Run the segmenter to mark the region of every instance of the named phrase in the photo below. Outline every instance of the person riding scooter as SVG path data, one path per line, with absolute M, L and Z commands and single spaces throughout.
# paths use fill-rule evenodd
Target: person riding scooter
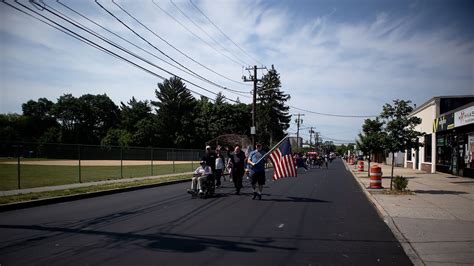
M 206 164 L 206 160 L 205 162 L 204 160 L 200 162 L 200 166 L 196 168 L 195 172 L 194 170 L 192 181 L 191 188 L 188 192 L 188 193 L 193 194 L 197 194 L 199 193 L 200 195 L 204 194 L 203 188 L 204 182 L 206 182 L 208 178 L 212 175 L 212 171 L 211 167 Z

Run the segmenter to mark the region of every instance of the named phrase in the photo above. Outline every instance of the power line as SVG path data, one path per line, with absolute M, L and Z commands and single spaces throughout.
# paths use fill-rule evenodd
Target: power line
M 44 6 L 42 8 L 57 17 L 90 34 L 98 38 L 112 46 L 121 50 L 127 53 L 132 56 L 141 60 L 144 62 L 149 64 L 167 73 L 167 74 L 175 76 L 195 86 L 212 94 L 216 95 L 218 94 L 214 92 L 203 87 L 197 85 L 165 69 L 160 67 L 146 59 L 138 55 L 119 45 L 97 34 L 96 34 L 88 29 L 83 27 L 80 25 L 69 19 L 57 14 L 57 13 L 50 10 L 49 8 L 52 8 L 48 5 L 43 3 Z M 32 3 L 37 4 L 34 0 Z
M 309 110 L 296 107 L 289 105 L 288 106 L 294 109 L 306 112 L 323 116 L 339 117 L 352 118 L 370 118 L 377 117 L 377 115 L 345 115 L 337 114 L 323 113 Z
M 172 15 L 170 14 L 160 6 L 153 0 L 152 1 L 152 3 L 164 13 L 185 29 L 191 34 L 200 40 L 207 45 L 212 49 L 219 53 L 220 53 L 229 59 L 233 60 L 218 50 L 209 43 L 201 38 L 201 37 L 197 35 L 182 23 L 178 20 Z M 235 83 L 242 85 L 247 85 L 251 86 L 251 85 L 238 81 L 231 79 L 213 71 L 213 70 L 208 68 L 205 66 L 201 65 L 201 66 L 226 79 Z
M 145 25 L 134 16 L 113 0 L 112 0 L 112 4 L 113 3 L 134 20 L 146 29 L 151 33 L 171 47 L 185 57 L 199 65 L 212 72 L 228 80 L 236 82 L 235 81 L 235 80 L 228 78 L 217 72 L 212 69 L 209 68 L 191 57 L 186 54 L 163 38 L 155 32 Z M 225 90 L 230 91 L 236 93 L 246 93 L 248 92 L 244 91 L 235 90 L 222 86 L 211 81 L 213 84 Z M 136 32 L 131 29 L 130 27 L 126 26 L 129 29 L 138 36 L 144 40 L 151 45 L 148 41 L 147 41 L 140 35 Z M 112 15 L 118 20 L 125 26 L 125 24 L 107 10 L 106 10 L 108 13 Z M 250 96 L 246 95 L 238 94 L 245 97 L 249 97 Z M 104 10 L 105 8 L 99 4 L 97 0 L 96 0 L 96 4 L 97 2 Z M 241 84 L 243 83 L 239 82 L 237 83 Z
M 175 65 L 164 59 L 154 54 L 135 44 L 126 39 L 96 22 L 84 15 L 63 3 L 59 0 L 56 2 L 63 6 L 67 9 L 83 18 L 104 30 L 133 46 L 138 49 L 163 62 L 175 68 L 195 77 L 200 78 L 200 76 L 193 73 L 185 69 Z M 86 28 L 88 28 L 87 27 L 68 16 L 58 10 L 57 10 L 52 7 L 49 7 L 64 16 L 74 21 L 80 25 Z M 99 35 L 96 31 L 94 31 L 89 28 L 88 29 Z
M 246 65 L 250 65 L 249 64 L 241 60 L 231 53 L 228 49 L 223 46 L 216 40 L 206 31 L 196 23 L 183 11 L 171 0 L 168 1 L 170 1 L 172 5 L 174 5 L 179 12 L 184 16 L 194 25 L 203 32 L 220 47 L 227 52 L 232 55 L 238 60 L 236 61 L 232 59 L 234 62 L 242 66 Z
M 101 51 L 113 56 L 134 66 L 162 80 L 167 80 L 164 77 L 144 67 L 137 64 L 132 61 L 125 58 L 117 54 L 89 39 L 63 26 L 32 9 L 16 1 L 15 2 L 19 5 L 33 13 L 47 20 L 47 21 L 43 20 L 12 5 L 3 1 L 2 2 L 15 9 L 46 24 L 72 37 L 93 47 Z M 187 89 L 191 92 L 203 97 L 213 100 L 213 99 L 206 96 L 191 89 Z M 200 86 L 196 85 L 193 83 L 181 78 L 183 80 L 199 88 L 204 89 Z M 37 2 L 33 1 L 31 3 L 36 7 L 40 5 Z M 44 11 L 45 6 L 42 7 L 40 6 Z M 234 101 L 229 99 L 227 100 Z M 175 76 L 179 78 L 179 76 Z M 54 25 L 50 24 L 53 23 Z
M 166 78 L 147 69 L 119 55 L 90 40 L 80 35 L 57 23 L 42 15 L 28 7 L 16 1 L 17 4 L 34 13 L 38 16 L 42 17 L 51 22 L 48 22 L 31 14 L 12 5 L 4 1 L 1 2 L 13 8 L 18 11 L 27 15 L 35 19 L 68 35 L 99 50 L 115 57 L 126 62 L 159 78 L 165 80 Z M 55 25 L 52 24 L 57 24 Z
M 347 142 L 354 142 L 354 140 L 344 140 L 331 138 L 321 135 L 319 136 L 322 137 L 324 139 L 330 140 L 332 141 Z
M 248 57 L 261 65 L 264 65 L 259 60 L 255 58 L 251 55 L 248 52 L 235 42 L 222 30 L 199 8 L 194 4 L 192 0 L 189 0 L 189 1 L 193 7 L 199 11 L 213 26 L 220 31 L 223 36 L 224 36 L 231 42 L 241 51 Z
M 170 56 L 165 53 L 150 42 L 134 30 L 124 22 L 121 20 L 110 11 L 99 3 L 98 0 L 95 0 L 96 4 L 97 4 L 105 11 L 113 17 L 118 21 L 124 26 L 131 31 L 137 36 L 147 43 L 152 47 L 171 60 L 182 67 L 198 75 L 198 74 L 188 68 L 180 63 Z M 194 60 L 180 51 L 180 50 L 175 47 L 154 32 L 125 10 L 119 5 L 112 0 L 113 3 L 118 6 L 121 10 L 134 19 L 134 20 L 145 28 L 161 40 L 163 41 L 172 47 L 176 50 L 192 60 Z M 225 90 L 231 91 L 235 93 L 245 93 L 247 92 L 241 91 L 233 90 L 220 85 L 213 82 L 207 79 L 203 78 L 214 85 L 219 87 Z
M 158 59 L 188 74 L 217 87 L 221 88 L 226 89 L 226 88 L 213 82 L 208 80 L 200 75 L 199 75 L 194 72 L 190 72 L 186 69 L 183 69 L 161 58 L 138 46 L 117 34 L 113 32 L 85 16 L 76 11 L 68 6 L 62 3 L 58 0 L 57 2 L 73 12 L 84 18 L 94 24 L 135 47 Z M 116 44 L 117 45 L 124 49 L 127 50 L 127 53 L 132 53 L 132 52 L 113 42 L 103 36 L 80 23 L 61 12 L 50 6 L 45 4 L 48 7 L 71 20 L 85 28 L 94 33 L 93 35 L 100 39 L 104 40 L 117 48 Z M 149 61 L 133 53 L 134 57 L 139 57 L 142 61 L 146 61 L 150 64 L 170 74 L 170 72 L 149 62 Z M 239 91 L 229 90 L 233 93 L 242 96 L 246 96 L 250 97 L 250 96 L 237 93 Z M 172 75 L 176 75 L 172 73 Z M 112 42 L 113 44 L 109 43 Z

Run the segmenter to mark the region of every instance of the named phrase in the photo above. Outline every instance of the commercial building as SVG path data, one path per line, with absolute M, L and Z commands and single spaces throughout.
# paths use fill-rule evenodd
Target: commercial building
M 473 160 L 474 150 L 474 95 L 467 96 L 449 96 L 435 97 L 426 102 L 414 110 L 410 116 L 415 116 L 422 119 L 422 123 L 415 128 L 418 131 L 425 133 L 424 137 L 420 138 L 420 142 L 424 144 L 422 148 L 409 150 L 405 154 L 405 167 L 422 170 L 430 173 L 441 172 L 462 176 L 474 177 L 474 164 Z

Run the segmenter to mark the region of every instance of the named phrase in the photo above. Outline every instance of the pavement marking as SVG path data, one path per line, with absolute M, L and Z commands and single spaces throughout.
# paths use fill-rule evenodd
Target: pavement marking
M 283 228 L 284 226 L 284 224 L 281 224 L 277 227 L 279 228 Z

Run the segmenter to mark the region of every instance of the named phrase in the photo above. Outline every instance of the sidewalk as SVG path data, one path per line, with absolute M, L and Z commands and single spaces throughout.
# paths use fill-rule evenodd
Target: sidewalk
M 363 188 L 368 197 L 374 204 L 415 265 L 474 265 L 474 179 L 458 177 L 442 173 L 430 174 L 416 170 L 397 167 L 394 168 L 394 176 L 400 175 L 409 179 L 408 188 L 413 194 L 407 195 L 400 195 L 386 194 L 382 192 L 390 189 L 390 181 L 391 165 L 376 164 L 382 168 L 383 177 L 382 184 L 384 190 L 368 189 L 370 180 L 367 171 L 367 162 L 364 162 L 364 172 L 358 172 L 354 165 L 345 164 Z
M 11 190 L 5 191 L 0 191 L 0 196 L 7 196 L 39 192 L 53 191 L 60 190 L 71 189 L 85 187 L 100 185 L 108 184 L 121 183 L 133 182 L 137 181 L 158 179 L 168 177 L 183 175 L 187 175 L 191 176 L 193 172 L 188 172 L 184 173 L 180 173 L 163 175 L 131 178 L 116 179 L 92 182 L 79 183 L 75 183 L 62 185 L 41 187 L 22 189 Z

